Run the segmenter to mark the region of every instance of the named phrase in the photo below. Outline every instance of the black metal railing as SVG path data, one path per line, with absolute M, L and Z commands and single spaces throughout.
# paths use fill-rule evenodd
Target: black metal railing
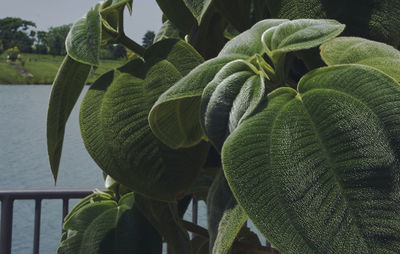
M 39 254 L 40 234 L 41 212 L 42 204 L 42 200 L 49 199 L 58 199 L 63 201 L 62 210 L 62 217 L 60 223 L 62 224 L 66 215 L 69 213 L 69 199 L 81 199 L 94 192 L 92 189 L 54 189 L 52 190 L 0 190 L 1 211 L 0 242 L 0 254 L 11 254 L 12 236 L 13 215 L 14 201 L 17 200 L 35 200 L 34 228 L 33 247 L 33 254 Z M 192 200 L 192 223 L 198 224 L 198 201 L 195 199 Z M 264 239 L 266 243 L 265 247 L 270 248 L 270 244 Z M 259 252 L 262 253 L 273 253 L 271 252 Z
M 53 190 L 0 190 L 1 211 L 0 244 L 0 254 L 11 254 L 13 210 L 15 200 L 35 200 L 34 230 L 33 247 L 33 254 L 39 254 L 40 234 L 41 208 L 42 200 L 47 199 L 60 199 L 63 201 L 62 212 L 62 218 L 60 222 L 62 223 L 69 210 L 69 199 L 80 199 L 94 192 L 93 190 L 85 189 L 57 189 Z

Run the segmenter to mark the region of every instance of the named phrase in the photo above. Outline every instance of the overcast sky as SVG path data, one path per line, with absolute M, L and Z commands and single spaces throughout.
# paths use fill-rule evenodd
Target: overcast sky
M 73 23 L 87 12 L 91 7 L 96 5 L 100 1 L 94 0 L 0 0 L 2 2 L 0 10 L 0 18 L 11 17 L 19 17 L 23 19 L 33 21 L 37 26 L 37 30 L 46 30 L 52 26 L 57 26 L 65 24 Z M 155 0 L 134 0 L 133 7 L 133 13 L 131 17 L 127 11 L 125 14 L 125 31 L 127 35 L 136 41 L 141 44 L 141 40 L 144 34 L 147 30 L 151 30 L 157 32 L 161 25 L 161 12 L 157 5 Z

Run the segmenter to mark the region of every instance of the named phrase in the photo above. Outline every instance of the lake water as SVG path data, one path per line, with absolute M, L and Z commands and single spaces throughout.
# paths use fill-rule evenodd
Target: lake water
M 64 143 L 57 184 L 54 186 L 48 160 L 46 145 L 46 115 L 51 86 L 47 85 L 0 85 L 0 174 L 0 189 L 44 189 L 67 188 L 104 188 L 101 170 L 94 163 L 85 149 L 81 139 L 78 121 L 78 106 L 74 109 L 67 124 Z M 12 254 L 27 254 L 32 253 L 33 243 L 34 201 L 15 201 L 14 206 L 13 231 Z M 40 254 L 54 254 L 59 245 L 61 228 L 62 202 L 57 200 L 42 200 L 42 207 L 40 250 Z M 207 228 L 206 217 L 206 211 L 204 203 L 199 202 L 199 225 Z M 185 215 L 186 221 L 191 219 L 190 209 Z M 77 200 L 70 200 L 70 208 L 77 203 Z M 84 93 L 88 89 L 87 86 L 77 104 L 79 105 Z M 250 227 L 254 228 L 250 221 Z

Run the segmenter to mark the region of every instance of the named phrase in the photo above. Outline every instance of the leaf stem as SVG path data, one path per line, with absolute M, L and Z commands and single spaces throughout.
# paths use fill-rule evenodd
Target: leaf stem
M 197 234 L 206 238 L 209 238 L 209 235 L 208 230 L 191 222 L 184 220 L 182 220 L 182 223 L 185 228 L 189 231 L 193 233 Z
M 140 45 L 134 41 L 132 40 L 123 33 L 117 38 L 118 43 L 126 47 L 131 50 L 137 54 L 142 57 L 144 56 L 145 48 Z

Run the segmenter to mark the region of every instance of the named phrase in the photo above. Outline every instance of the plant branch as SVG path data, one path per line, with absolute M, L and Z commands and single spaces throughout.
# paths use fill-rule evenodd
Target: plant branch
M 137 54 L 142 57 L 144 56 L 145 48 L 140 45 L 134 41 L 132 40 L 123 33 L 117 38 L 118 43 L 126 47 L 131 50 Z

